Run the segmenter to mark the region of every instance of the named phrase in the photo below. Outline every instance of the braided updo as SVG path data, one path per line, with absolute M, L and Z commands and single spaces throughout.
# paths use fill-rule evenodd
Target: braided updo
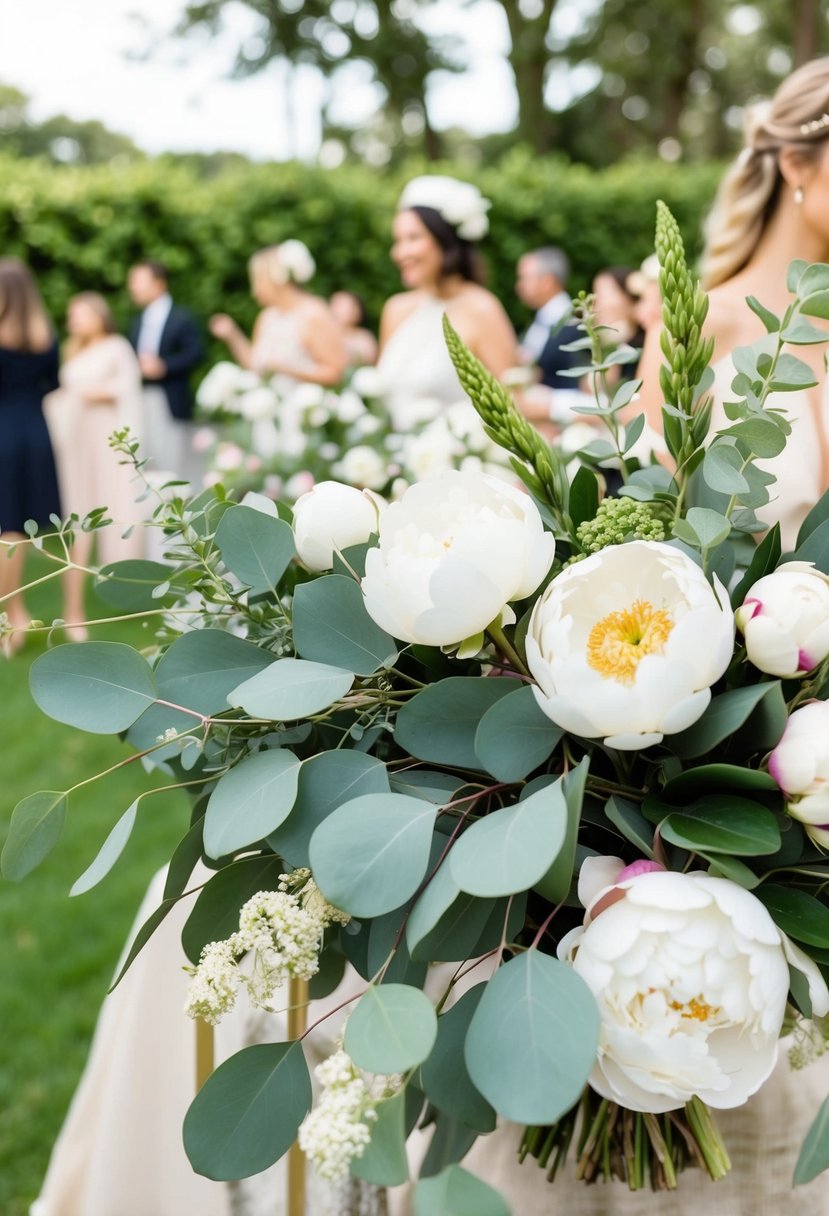
M 829 55 L 809 62 L 791 74 L 779 87 L 772 100 L 751 107 L 747 113 L 744 147 L 724 177 L 706 224 L 706 243 L 702 258 L 701 275 L 703 285 L 707 290 L 729 279 L 747 264 L 777 206 L 783 181 L 779 166 L 779 152 L 784 148 L 796 148 L 805 161 L 817 159 L 829 131 Z

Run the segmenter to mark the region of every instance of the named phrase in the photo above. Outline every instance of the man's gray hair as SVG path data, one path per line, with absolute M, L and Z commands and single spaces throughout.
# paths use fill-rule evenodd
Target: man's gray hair
M 527 255 L 534 259 L 540 273 L 553 275 L 562 286 L 566 285 L 570 272 L 570 264 L 567 255 L 559 247 L 542 247 L 532 251 Z

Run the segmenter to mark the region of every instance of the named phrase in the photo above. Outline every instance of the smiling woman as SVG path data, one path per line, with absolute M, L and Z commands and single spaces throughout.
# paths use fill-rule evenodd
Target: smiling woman
M 482 269 L 475 242 L 488 231 L 487 211 L 490 205 L 471 184 L 443 176 L 426 176 L 414 179 L 404 189 L 393 224 L 392 260 L 397 264 L 406 291 L 391 298 L 384 307 L 380 329 L 381 350 L 378 373 L 381 392 L 399 429 L 406 429 L 407 408 L 412 401 L 431 399 L 448 406 L 465 398 L 449 355 L 442 334 L 442 318 L 445 313 L 467 345 L 496 377 L 517 362 L 515 335 L 503 308 L 495 296 L 481 285 Z

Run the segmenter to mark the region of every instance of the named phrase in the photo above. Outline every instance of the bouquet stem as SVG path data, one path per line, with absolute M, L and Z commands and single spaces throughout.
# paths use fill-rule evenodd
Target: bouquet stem
M 587 1087 L 578 1106 L 557 1123 L 548 1127 L 527 1127 L 519 1151 L 519 1161 L 531 1155 L 547 1173 L 548 1181 L 553 1181 L 566 1158 L 578 1124 L 576 1143 L 576 1177 L 587 1183 L 615 1178 L 627 1183 L 630 1190 L 638 1191 L 648 1186 L 654 1191 L 675 1190 L 679 1174 L 688 1166 L 701 1165 L 715 1181 L 731 1169 L 728 1153 L 709 1108 L 697 1097 L 680 1110 L 661 1115 L 631 1111 L 600 1097 Z

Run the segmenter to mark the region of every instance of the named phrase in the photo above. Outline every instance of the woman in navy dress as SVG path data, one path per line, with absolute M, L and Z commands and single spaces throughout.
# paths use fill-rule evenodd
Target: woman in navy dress
M 52 514 L 61 514 L 54 458 L 42 407 L 43 396 L 58 386 L 58 349 L 52 326 L 31 273 L 23 263 L 13 257 L 0 259 L 0 542 L 13 542 L 22 538 L 26 521 L 33 520 L 40 526 L 47 525 Z M 18 546 L 10 556 L 4 545 L 0 550 L 0 612 L 5 612 L 13 631 L 2 642 L 3 653 L 8 657 L 22 646 L 29 618 L 20 590 L 26 546 Z

